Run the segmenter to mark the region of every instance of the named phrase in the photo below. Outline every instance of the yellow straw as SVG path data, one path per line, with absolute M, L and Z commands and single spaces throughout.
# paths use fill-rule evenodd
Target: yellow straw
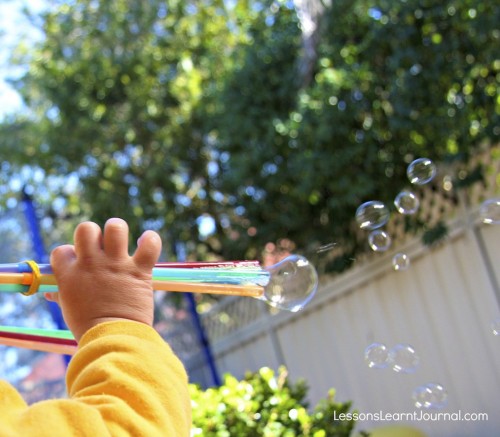
M 28 285 L 32 284 L 33 274 L 31 273 L 0 273 L 0 284 Z M 39 285 L 57 285 L 57 283 L 54 275 L 49 275 L 41 274 Z
M 219 284 L 199 283 L 195 283 L 171 281 L 153 281 L 153 286 L 154 290 L 162 291 L 181 292 L 186 292 L 201 293 L 214 294 L 233 295 L 249 297 L 261 297 L 264 292 L 264 288 L 260 286 L 251 284 L 247 285 Z

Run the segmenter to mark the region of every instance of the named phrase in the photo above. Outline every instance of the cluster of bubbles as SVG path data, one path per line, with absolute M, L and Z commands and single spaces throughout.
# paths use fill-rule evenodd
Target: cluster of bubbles
M 392 241 L 390 235 L 382 229 L 386 225 L 390 218 L 390 212 L 387 206 L 383 202 L 374 200 L 366 202 L 359 206 L 356 211 L 355 216 L 356 221 L 361 229 L 369 231 L 368 242 L 371 249 L 376 252 L 386 252 L 391 246 Z M 411 184 L 422 186 L 432 181 L 437 173 L 436 165 L 429 158 L 418 158 L 411 162 L 407 168 L 407 177 Z M 418 210 L 420 205 L 420 201 L 416 194 L 406 189 L 399 192 L 394 200 L 394 205 L 398 213 L 405 215 L 414 215 Z M 483 202 L 480 207 L 479 214 L 483 223 L 488 224 L 500 224 L 500 198 L 492 198 Z M 410 266 L 410 258 L 405 253 L 398 253 L 393 257 L 392 264 L 394 271 L 404 271 Z
M 384 343 L 373 343 L 366 348 L 364 354 L 366 362 L 369 368 L 378 369 L 392 368 L 396 373 L 407 374 L 415 373 L 419 364 L 420 360 L 415 350 L 411 345 L 402 343 L 396 345 L 389 350 Z M 441 384 L 433 383 L 426 383 L 414 389 L 412 396 L 414 404 L 417 408 L 431 409 L 440 409 L 446 406 L 448 394 Z
M 365 360 L 369 368 L 378 369 L 392 368 L 396 373 L 414 373 L 419 363 L 419 358 L 412 346 L 405 344 L 398 344 L 389 350 L 383 343 L 374 343 L 365 348 Z M 368 242 L 371 249 L 376 252 L 386 252 L 391 246 L 391 236 L 382 229 L 390 219 L 390 211 L 384 203 L 379 201 L 368 201 L 359 206 L 354 217 L 361 229 L 369 231 Z M 413 392 L 412 397 L 416 408 L 435 409 L 443 408 L 447 403 L 448 394 L 441 384 L 435 383 L 427 383 L 416 388 Z M 425 185 L 433 180 L 437 172 L 435 164 L 429 158 L 420 158 L 411 162 L 407 168 L 407 176 L 411 184 L 418 185 Z M 420 204 L 419 198 L 410 190 L 401 190 L 394 199 L 394 205 L 398 213 L 405 215 L 413 215 L 418 211 Z M 479 215 L 482 222 L 486 224 L 500 224 L 500 198 L 492 198 L 484 201 L 480 206 Z M 405 271 L 410 265 L 410 259 L 406 253 L 396 253 L 391 261 L 394 271 Z M 491 330 L 495 336 L 500 336 L 500 317 L 491 322 Z
M 434 409 L 440 409 L 446 406 L 448 396 L 446 391 L 443 386 L 437 383 L 428 383 L 423 385 L 416 388 L 413 392 L 412 396 L 414 403 L 417 408 Z
M 405 344 L 397 344 L 389 350 L 384 343 L 374 343 L 365 348 L 365 360 L 369 368 L 383 369 L 391 367 L 396 373 L 414 373 L 418 367 L 420 359 L 411 345 Z
M 391 245 L 391 238 L 389 234 L 380 228 L 386 225 L 390 217 L 390 212 L 386 205 L 380 201 L 368 201 L 359 206 L 354 217 L 361 229 L 371 231 L 368 237 L 369 246 L 373 251 L 380 252 L 387 251 Z M 436 166 L 429 158 L 420 158 L 411 162 L 407 169 L 407 176 L 411 184 L 420 185 L 424 185 L 432 181 L 436 174 Z M 394 205 L 397 211 L 403 215 L 413 215 L 418 211 L 420 204 L 419 198 L 410 190 L 403 190 L 394 198 Z M 392 263 L 394 270 L 399 271 L 405 270 L 409 267 L 410 261 L 408 255 L 401 253 L 397 253 L 393 258 Z

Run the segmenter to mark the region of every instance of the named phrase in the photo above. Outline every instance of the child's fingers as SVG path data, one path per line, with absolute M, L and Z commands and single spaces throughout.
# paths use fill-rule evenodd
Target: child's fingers
M 102 233 L 100 227 L 96 223 L 90 222 L 84 222 L 79 224 L 75 230 L 74 236 L 75 250 L 78 257 L 86 257 L 91 256 L 102 249 Z
M 160 236 L 154 231 L 149 230 L 144 232 L 138 241 L 138 247 L 133 257 L 134 261 L 138 266 L 143 268 L 152 269 L 160 257 L 162 244 Z
M 72 245 L 61 245 L 52 250 L 50 257 L 50 262 L 54 272 L 56 274 L 63 271 L 66 267 L 76 259 L 75 247 Z
M 104 228 L 104 250 L 107 255 L 114 257 L 128 256 L 128 237 L 129 229 L 127 224 L 124 220 L 117 218 L 112 218 L 107 221 Z

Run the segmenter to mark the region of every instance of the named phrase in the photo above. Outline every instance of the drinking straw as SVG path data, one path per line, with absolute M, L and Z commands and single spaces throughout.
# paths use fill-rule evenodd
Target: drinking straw
M 226 268 L 240 268 L 251 269 L 249 268 L 261 269 L 259 261 L 249 260 L 243 261 L 234 261 L 192 262 L 160 262 L 155 265 L 155 267 L 162 268 L 183 268 L 187 269 Z M 0 264 L 0 273 L 20 273 L 24 272 L 28 273 L 32 271 L 26 263 L 22 262 L 23 263 L 14 263 Z M 42 274 L 50 274 L 52 271 L 50 264 L 39 264 L 39 267 Z
M 28 328 L 4 326 L 0 326 L 0 344 L 8 346 L 20 347 L 34 350 L 64 354 L 68 355 L 72 355 L 76 352 L 77 344 L 72 333 L 66 330 L 52 330 Z
M 243 296 L 258 297 L 262 296 L 264 292 L 264 287 L 269 282 L 270 274 L 265 270 L 253 267 L 247 268 L 197 268 L 159 267 L 153 269 L 153 289 L 158 290 L 169 291 L 237 295 Z M 33 279 L 32 273 L 7 273 L 7 269 L 14 270 L 18 267 L 14 264 L 7 268 L 5 264 L 0 275 L 0 292 L 13 293 L 21 293 L 26 292 Z M 40 283 L 39 292 L 53 292 L 58 290 L 53 287 L 46 287 L 57 285 L 55 277 L 52 273 L 40 274 Z M 41 272 L 52 272 L 49 266 L 43 264 L 39 266 Z
M 20 263 L 16 263 L 0 264 L 0 273 L 31 273 L 31 268 L 25 261 Z M 39 269 L 42 274 L 53 274 L 50 264 L 38 264 Z
M 5 346 L 9 346 L 33 350 L 44 352 L 52 353 L 56 353 L 66 355 L 74 355 L 77 349 L 77 345 L 71 345 L 48 342 L 40 342 L 27 339 L 19 339 L 3 337 L 0 334 L 0 344 Z
M 262 269 L 257 261 L 239 261 L 200 263 L 161 263 L 156 265 L 152 272 L 153 286 L 154 290 L 235 295 L 259 298 L 276 308 L 293 312 L 300 311 L 312 298 L 317 291 L 318 279 L 316 270 L 305 258 L 298 255 L 291 255 L 273 266 Z M 58 287 L 50 264 L 37 264 L 31 260 L 17 264 L 0 264 L 0 292 L 31 294 L 38 292 L 58 292 Z M 53 352 L 72 355 L 76 350 L 76 342 L 66 330 L 47 334 L 46 330 L 12 328 L 0 327 L 0 344 L 48 352 Z
M 243 261 L 229 261 L 199 262 L 160 262 L 155 265 L 155 267 L 159 267 L 192 268 L 227 268 L 231 267 L 238 268 L 255 268 L 260 269 L 261 267 L 259 261 L 253 260 L 247 260 Z
M 202 263 L 162 263 L 152 269 L 153 288 L 156 290 L 200 293 L 223 294 L 255 297 L 264 300 L 272 306 L 284 310 L 295 312 L 303 308 L 316 293 L 318 282 L 318 275 L 313 265 L 305 258 L 299 255 L 290 255 L 276 264 L 263 269 L 255 261 Z M 39 265 L 32 261 L 27 261 L 17 264 L 0 264 L 0 292 L 31 294 L 38 292 L 57 292 L 56 279 L 49 264 Z

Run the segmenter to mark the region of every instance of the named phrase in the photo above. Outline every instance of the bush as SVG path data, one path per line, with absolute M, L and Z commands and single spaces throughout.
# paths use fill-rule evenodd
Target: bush
M 287 437 L 300 436 L 323 437 L 345 437 L 350 435 L 355 424 L 353 420 L 333 420 L 341 414 L 349 412 L 352 402 L 340 403 L 334 402 L 335 390 L 330 390 L 326 399 L 321 400 L 311 412 L 308 411 L 308 405 L 305 400 L 308 389 L 306 383 L 302 380 L 294 384 L 290 383 L 286 369 L 282 366 L 276 375 L 272 369 L 265 367 L 256 372 L 247 374 L 243 380 L 239 381 L 231 375 L 225 375 L 223 386 L 203 390 L 197 385 L 190 385 L 193 413 L 192 436 L 243 437 Z

